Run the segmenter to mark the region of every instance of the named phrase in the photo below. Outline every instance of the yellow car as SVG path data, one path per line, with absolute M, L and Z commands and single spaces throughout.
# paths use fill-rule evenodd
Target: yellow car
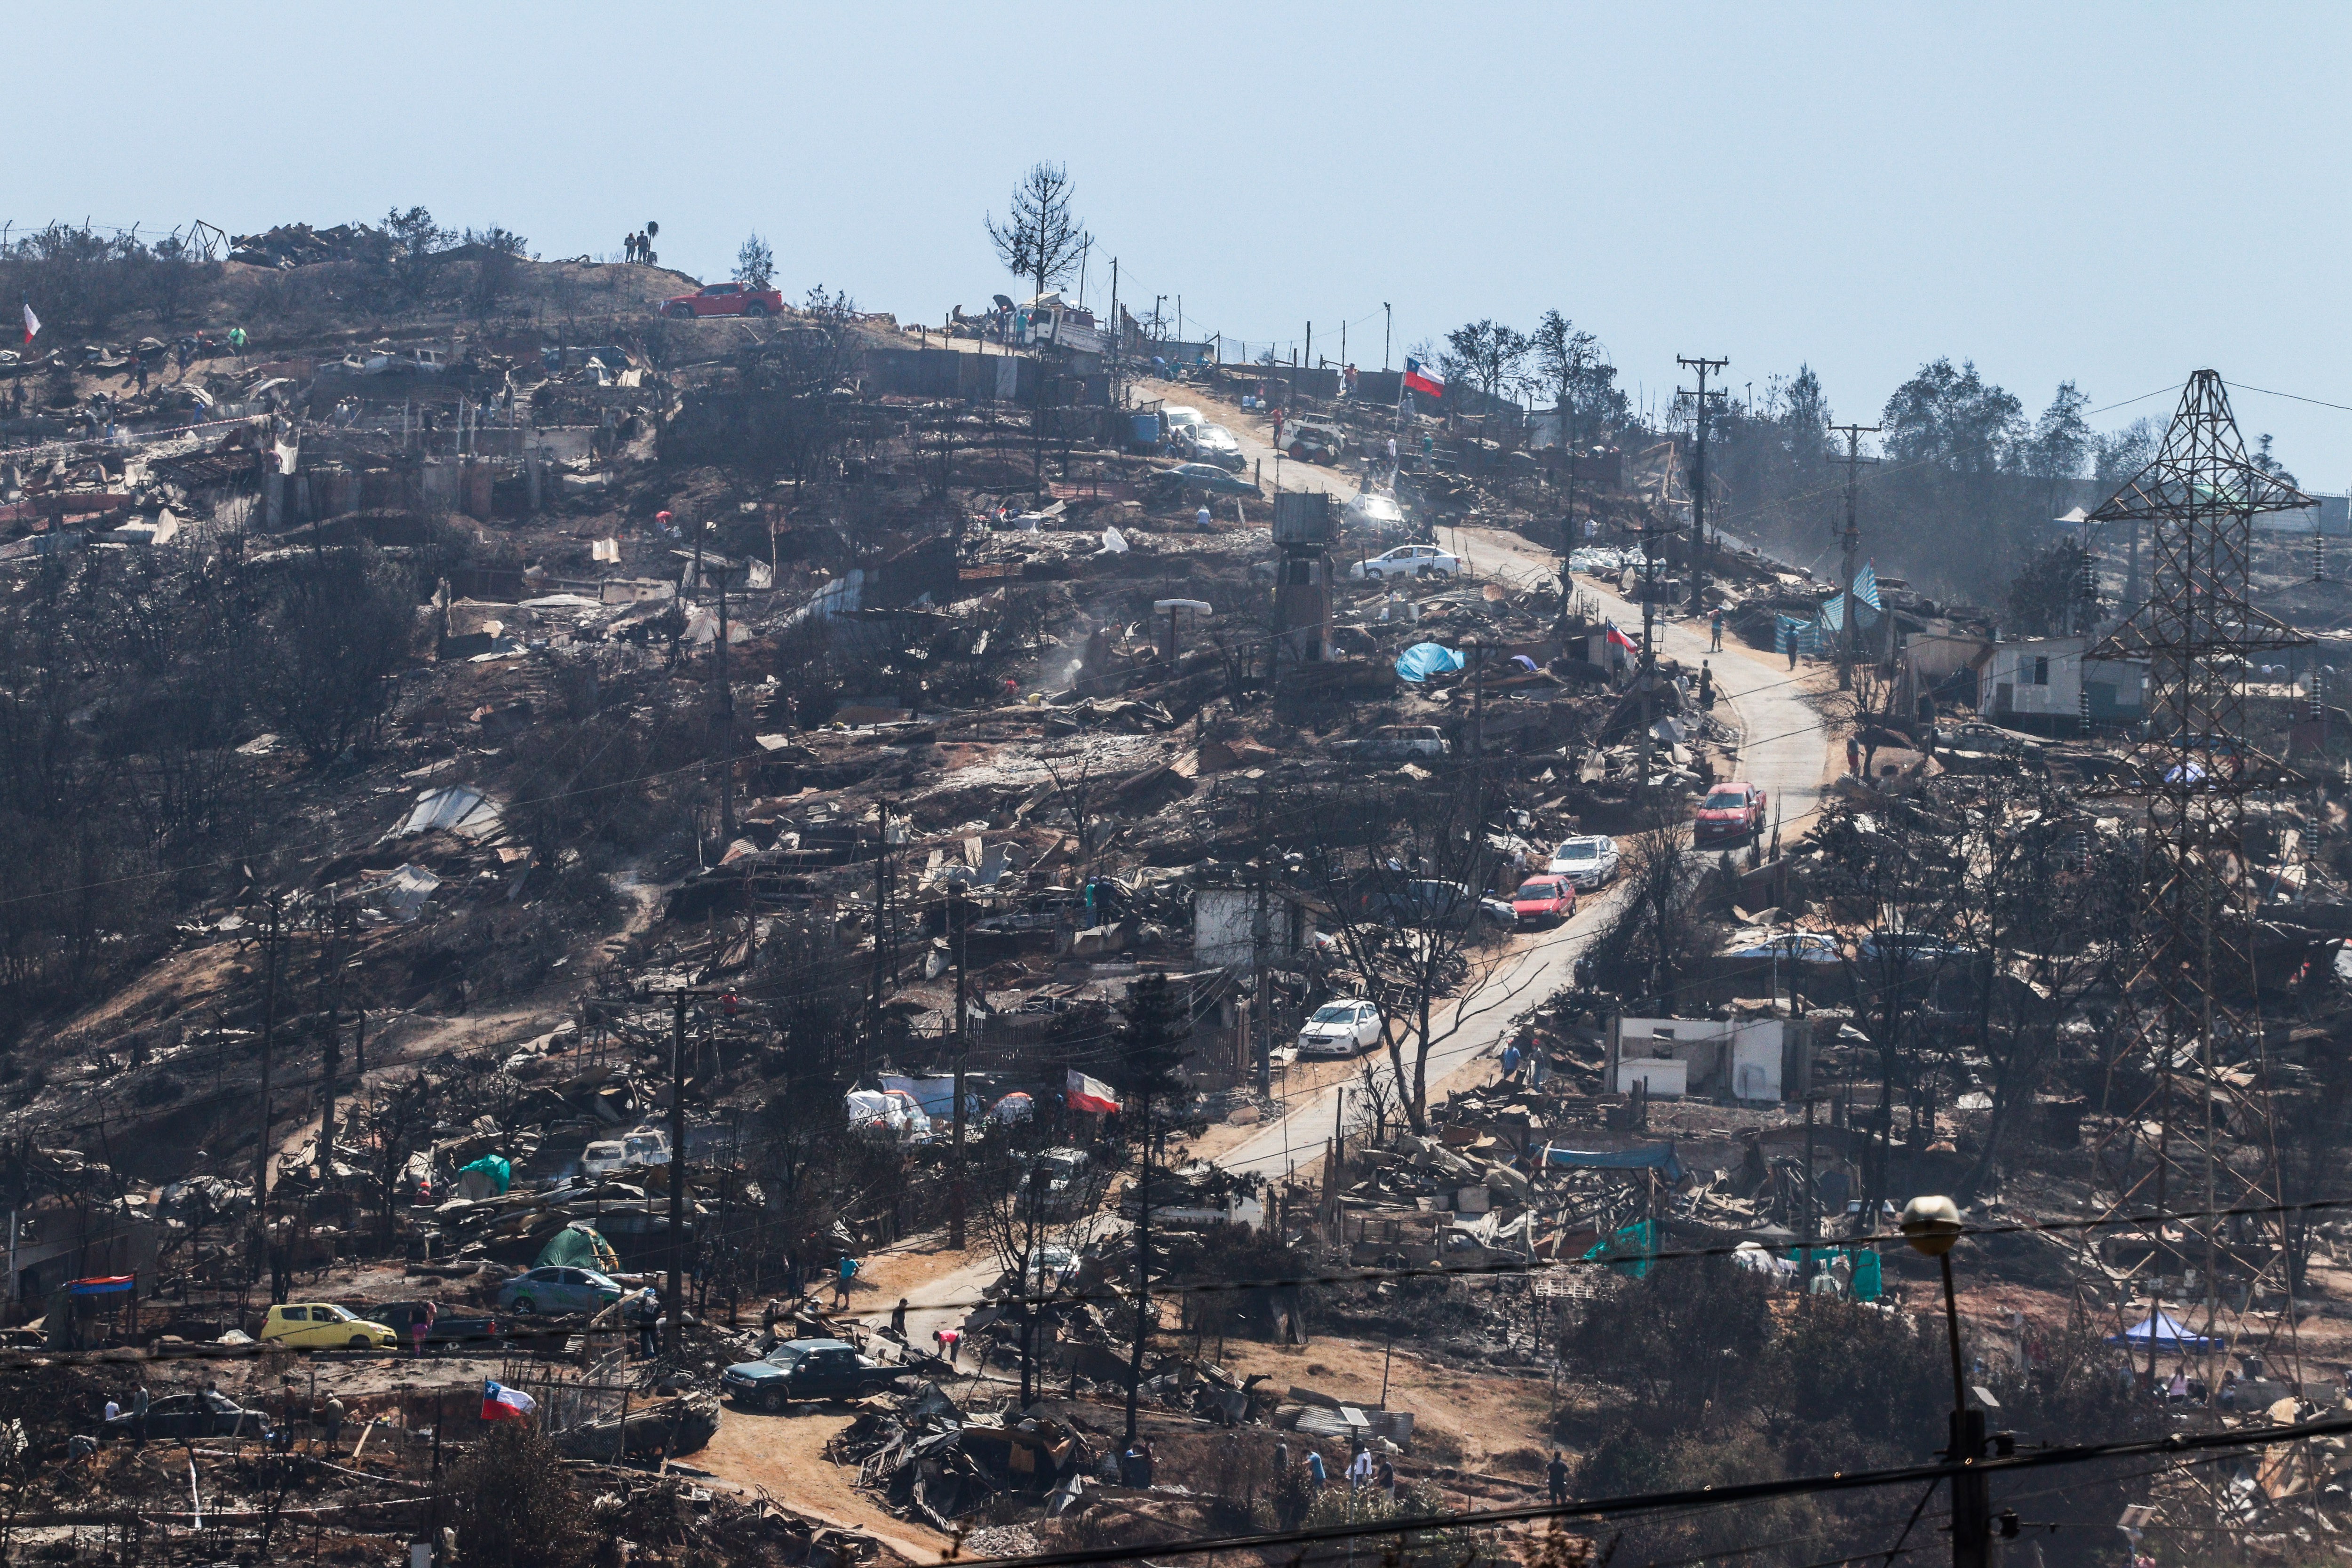
M 276 1342 L 295 1348 L 352 1348 L 398 1349 L 398 1334 L 387 1325 L 357 1317 L 341 1307 L 328 1303 L 274 1305 L 268 1312 L 258 1338 L 265 1342 Z

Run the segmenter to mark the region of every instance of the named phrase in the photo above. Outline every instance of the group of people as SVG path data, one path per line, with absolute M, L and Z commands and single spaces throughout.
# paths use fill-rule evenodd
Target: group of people
M 1392 1464 L 1386 1456 L 1375 1458 L 1368 1445 L 1360 1438 L 1351 1441 L 1350 1458 L 1343 1472 L 1351 1491 L 1375 1490 L 1393 1501 L 1398 1483 Z M 1300 1465 L 1308 1487 L 1318 1490 L 1331 1484 L 1328 1467 L 1320 1450 L 1309 1445 Z M 1292 1468 L 1287 1436 L 1276 1440 L 1276 1463 L 1277 1472 L 1287 1473 Z
M 625 235 L 624 243 L 625 263 L 632 265 L 652 265 L 657 259 L 651 247 L 651 237 L 642 230 Z

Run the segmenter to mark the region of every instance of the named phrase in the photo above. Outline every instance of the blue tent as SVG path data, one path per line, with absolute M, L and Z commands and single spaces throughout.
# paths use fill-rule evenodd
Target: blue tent
M 2196 1353 L 2223 1349 L 2227 1343 L 2224 1338 L 2201 1336 L 2187 1331 L 2176 1319 L 2159 1310 L 2121 1334 L 2107 1336 L 2105 1342 L 2146 1352 L 2152 1344 L 2158 1352 Z
M 1409 647 L 1397 659 L 1395 667 L 1400 677 L 1409 681 L 1421 682 L 1432 675 L 1457 671 L 1465 668 L 1465 660 L 1463 655 L 1433 642 L 1426 642 Z

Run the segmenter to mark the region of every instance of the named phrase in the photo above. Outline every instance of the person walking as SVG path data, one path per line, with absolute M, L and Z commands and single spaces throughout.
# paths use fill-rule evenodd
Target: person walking
M 1715 702 L 1714 679 L 1709 663 L 1703 660 L 1699 687 L 1699 702 L 1703 710 L 1711 711 Z
M 1556 1506 L 1567 1502 L 1567 1488 L 1569 1468 L 1559 1450 L 1555 1449 L 1546 1469 L 1549 1485 L 1549 1501 Z
M 426 1301 L 411 1317 L 409 1325 L 413 1359 L 421 1359 L 425 1357 L 431 1327 L 437 1311 L 436 1302 Z
M 1310 1485 L 1318 1491 L 1328 1485 L 1328 1473 L 1326 1465 L 1318 1449 L 1309 1447 L 1305 1464 Z
M 1384 1456 L 1380 1461 L 1374 1478 L 1373 1486 L 1389 1500 L 1392 1502 L 1396 1500 L 1397 1479 L 1393 1468 L 1389 1458 Z
M 859 1268 L 858 1261 L 845 1251 L 839 1258 L 834 1296 L 835 1310 L 844 1310 L 848 1304 L 852 1281 Z
M 1514 1040 L 1507 1044 L 1501 1058 L 1501 1072 L 1498 1082 L 1508 1083 L 1515 1081 L 1522 1058 L 1517 1041 Z
M 658 1328 L 660 1318 L 660 1301 L 658 1293 L 653 1286 L 646 1286 L 635 1298 L 634 1316 L 639 1331 L 640 1353 L 644 1359 L 654 1359 L 658 1353 Z
M 1372 1458 L 1368 1447 L 1359 1445 L 1347 1472 L 1352 1491 L 1361 1493 L 1371 1482 L 1374 1469 Z
M 1845 749 L 1849 774 L 1860 773 L 1862 766 L 1860 742 L 1856 736 L 1849 735 L 1846 740 Z
M 891 1332 L 903 1342 L 906 1335 L 908 1303 L 907 1298 L 901 1298 L 892 1310 L 889 1319 L 889 1328 Z
M 152 1400 L 149 1389 L 142 1383 L 134 1391 L 131 1406 L 134 1440 L 143 1444 L 147 1437 L 148 1416 Z
M 1723 647 L 1723 637 L 1725 623 L 1725 616 L 1721 608 L 1717 607 L 1713 611 L 1710 621 L 1711 647 L 1709 651 L 1721 651 Z
M 1788 668 L 1792 671 L 1797 668 L 1797 645 L 1794 634 L 1784 631 L 1783 635 L 1787 637 L 1787 647 Z

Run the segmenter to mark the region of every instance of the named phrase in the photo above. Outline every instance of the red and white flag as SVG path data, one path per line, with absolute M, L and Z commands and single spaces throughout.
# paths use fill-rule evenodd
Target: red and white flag
M 1441 398 L 1444 389 L 1444 381 L 1416 358 L 1407 357 L 1402 380 L 1403 389 L 1433 398 Z
M 1616 626 L 1612 620 L 1605 622 L 1607 643 L 1632 651 L 1638 651 L 1638 644 L 1632 637 Z
M 1074 1069 L 1067 1070 L 1066 1100 L 1069 1110 L 1099 1114 L 1114 1113 L 1121 1110 L 1116 1090 L 1101 1081 Z
M 526 1418 L 536 1409 L 536 1402 L 532 1397 L 520 1390 L 508 1387 L 494 1380 L 486 1380 L 480 1419 L 485 1422 Z
M 26 343 L 29 345 L 41 329 L 41 323 L 28 301 L 23 305 L 23 314 Z

